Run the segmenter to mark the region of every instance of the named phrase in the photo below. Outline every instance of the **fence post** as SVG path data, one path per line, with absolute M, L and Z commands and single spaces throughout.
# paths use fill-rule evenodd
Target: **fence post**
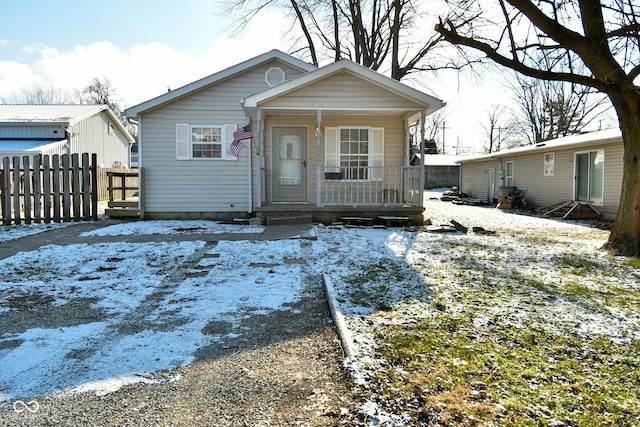
M 61 203 L 60 180 L 60 159 L 58 154 L 54 154 L 52 159 L 53 167 L 53 209 L 54 222 L 61 222 Z
M 27 156 L 23 156 L 23 175 L 24 197 L 23 201 L 24 211 L 24 216 L 25 224 L 31 224 L 32 221 L 31 216 L 31 185 L 30 158 Z
M 41 202 L 42 189 L 41 184 L 41 165 L 40 156 L 33 156 L 33 205 L 34 215 L 36 223 L 40 223 L 42 221 Z
M 70 221 L 71 211 L 70 201 L 71 197 L 70 182 L 70 157 L 67 153 L 62 156 L 62 186 L 63 198 L 62 202 L 63 214 L 63 221 Z
M 91 161 L 91 180 L 92 200 L 92 217 L 94 221 L 98 219 L 98 199 L 99 195 L 97 170 L 97 154 L 92 152 Z
M 47 154 L 43 158 L 43 197 L 44 219 L 45 223 L 51 223 L 51 179 L 50 158 Z
M 80 180 L 79 157 L 77 153 L 73 153 L 71 156 L 71 160 L 72 176 L 71 183 L 73 199 L 72 198 L 73 215 L 72 219 L 75 221 L 79 221 L 81 218 L 80 211 L 81 213 L 80 201 L 81 203 L 80 194 L 80 188 L 81 184 Z
M 12 221 L 11 208 L 11 187 L 10 164 L 10 157 L 3 157 L 2 184 L 2 205 L 3 225 L 10 225 Z
M 81 169 L 82 173 L 82 217 L 85 221 L 91 219 L 91 214 L 90 207 L 91 209 L 90 199 L 91 191 L 90 180 L 89 157 L 89 153 L 82 153 L 82 165 Z
M 20 191 L 21 187 L 20 182 L 20 158 L 14 155 L 13 160 L 13 186 L 14 198 L 13 202 L 14 208 L 14 220 L 15 224 L 21 224 L 21 204 Z

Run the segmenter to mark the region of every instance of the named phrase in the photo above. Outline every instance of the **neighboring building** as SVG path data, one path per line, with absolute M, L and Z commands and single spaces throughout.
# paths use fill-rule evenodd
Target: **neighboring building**
M 501 192 L 505 193 L 514 187 L 526 190 L 527 206 L 538 208 L 566 201 L 576 201 L 589 203 L 606 218 L 613 219 L 617 212 L 620 198 L 623 172 L 623 143 L 621 133 L 618 129 L 605 130 L 570 136 L 536 144 L 460 160 L 461 172 L 461 190 L 474 198 L 495 202 Z
M 443 188 L 447 188 L 455 186 L 459 187 L 460 167 L 458 161 L 464 158 L 464 156 L 454 155 L 428 154 L 424 156 L 425 180 L 425 189 Z M 415 154 L 411 162 L 412 165 L 417 166 L 422 161 L 419 154 Z
M 96 153 L 100 165 L 107 167 L 127 167 L 130 163 L 130 147 L 134 140 L 108 106 L 104 105 L 0 105 L 0 163 L 4 157 L 84 153 Z
M 139 165 L 144 174 L 140 209 L 142 218 L 198 218 L 225 219 L 256 214 L 263 217 L 300 213 L 312 215 L 315 220 L 326 221 L 342 215 L 405 215 L 417 219 L 422 216 L 422 167 L 409 164 L 409 127 L 444 105 L 440 100 L 347 60 L 317 68 L 277 50 L 273 50 L 126 110 L 126 115 L 139 123 L 138 143 Z M 246 145 L 237 157 L 228 153 L 235 130 L 251 125 L 253 138 L 242 142 Z

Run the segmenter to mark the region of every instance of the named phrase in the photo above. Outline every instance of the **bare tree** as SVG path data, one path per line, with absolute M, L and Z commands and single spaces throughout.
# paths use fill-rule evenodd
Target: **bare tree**
M 507 106 L 492 104 L 487 110 L 484 120 L 479 124 L 487 141 L 483 145 L 484 153 L 491 153 L 499 151 L 504 148 L 503 143 L 511 138 L 515 134 L 511 112 Z M 515 144 L 510 144 L 510 147 Z
M 11 97 L 0 99 L 0 103 L 5 104 L 45 105 L 66 104 L 73 104 L 74 96 L 64 89 L 52 87 L 35 86 L 30 88 L 22 88 L 18 93 L 13 93 Z
M 290 11 L 293 24 L 299 26 L 303 34 L 303 50 L 307 51 L 313 64 L 318 65 L 323 56 L 335 61 L 346 58 L 377 71 L 384 63 L 391 62 L 391 78 L 399 80 L 414 71 L 434 68 L 425 63 L 427 56 L 435 47 L 440 39 L 439 34 L 434 34 L 425 40 L 414 38 L 416 19 L 421 15 L 411 0 L 233 0 L 231 6 L 235 10 L 243 10 L 242 15 L 237 22 L 241 28 L 259 12 L 270 6 Z
M 478 0 L 450 0 L 451 14 L 436 25 L 436 31 L 446 40 L 471 57 L 482 57 L 529 77 L 550 81 L 564 81 L 592 88 L 607 95 L 617 114 L 624 141 L 624 170 L 619 210 L 606 247 L 615 253 L 640 256 L 640 134 L 640 94 L 638 86 L 634 82 L 640 74 L 640 8 L 636 2 L 627 0 L 577 0 L 568 2 L 557 0 L 492 0 L 499 15 L 488 16 L 486 11 L 492 9 Z M 548 60 L 539 61 L 541 54 Z
M 548 81 L 529 78 L 520 76 L 516 80 L 513 89 L 516 101 L 520 109 L 520 124 L 519 128 L 524 130 L 523 138 L 529 145 L 582 132 L 603 114 L 611 106 L 607 98 L 597 93 L 591 88 L 563 81 Z

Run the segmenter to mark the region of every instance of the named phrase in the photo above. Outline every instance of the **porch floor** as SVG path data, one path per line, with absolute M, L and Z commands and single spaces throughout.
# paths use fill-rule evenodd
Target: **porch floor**
M 407 217 L 411 224 L 416 225 L 422 225 L 424 208 L 414 206 L 408 207 L 396 205 L 384 206 L 359 206 L 355 207 L 333 206 L 318 207 L 314 205 L 306 204 L 278 204 L 276 205 L 267 205 L 256 209 L 256 215 L 260 218 L 264 219 L 267 224 L 274 219 L 292 217 L 311 216 L 312 221 L 322 223 L 328 225 L 339 221 L 344 217 L 367 217 L 371 218 L 386 217 Z

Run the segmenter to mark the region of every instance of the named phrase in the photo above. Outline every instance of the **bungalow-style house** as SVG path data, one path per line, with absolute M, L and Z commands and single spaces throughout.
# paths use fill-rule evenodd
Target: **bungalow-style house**
M 127 167 L 130 163 L 130 147 L 135 141 L 112 111 L 107 105 L 0 105 L 0 162 L 5 157 L 84 153 L 96 153 L 100 165 L 107 167 Z
M 422 167 L 409 165 L 409 128 L 422 118 L 442 107 L 443 101 L 345 59 L 319 68 L 277 50 L 263 54 L 128 109 L 125 114 L 139 122 L 140 210 L 142 218 L 197 218 L 220 219 L 254 216 L 265 218 L 282 215 L 311 215 L 315 221 L 329 222 L 341 216 L 401 215 L 422 221 Z M 234 134 L 239 130 L 243 135 L 236 135 L 242 144 L 234 143 Z
M 491 203 L 515 188 L 526 190 L 525 196 L 527 207 L 541 208 L 581 202 L 588 204 L 605 219 L 614 219 L 619 206 L 623 169 L 623 143 L 621 133 L 618 129 L 604 130 L 565 137 L 536 144 L 463 159 L 459 161 L 461 169 L 460 174 L 461 190 L 476 199 L 484 199 Z

